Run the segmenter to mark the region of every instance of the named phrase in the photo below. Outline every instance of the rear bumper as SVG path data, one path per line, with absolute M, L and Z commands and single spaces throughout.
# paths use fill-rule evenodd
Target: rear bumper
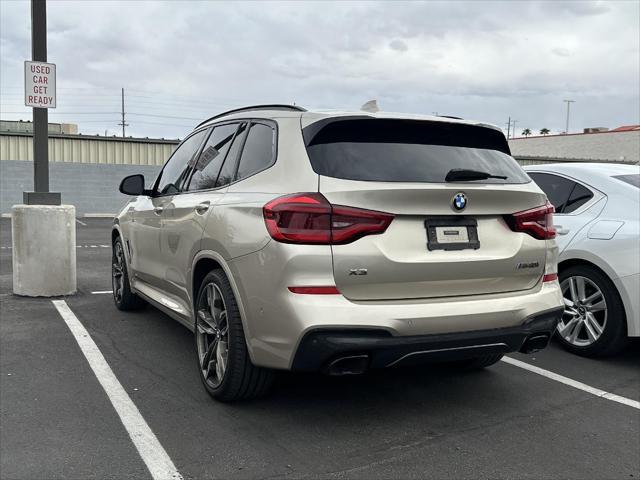
M 260 251 L 236 258 L 228 263 L 230 278 L 237 279 L 235 287 L 249 353 L 254 364 L 262 367 L 287 370 L 292 369 L 301 344 L 310 332 L 321 331 L 326 332 L 345 331 L 369 332 L 373 331 L 397 342 L 416 337 L 435 338 L 442 335 L 506 331 L 523 327 L 527 320 L 540 314 L 563 306 L 562 294 L 558 282 L 540 282 L 530 290 L 491 294 L 380 301 L 353 301 L 342 295 L 308 295 L 291 293 L 289 286 L 335 285 L 330 245 L 291 245 L 271 242 Z
M 501 354 L 517 351 L 528 353 L 545 347 L 554 331 L 564 308 L 556 308 L 528 318 L 520 325 L 514 327 L 443 334 L 394 337 L 388 331 L 371 329 L 363 330 L 334 330 L 318 329 L 307 332 L 298 347 L 292 366 L 293 371 L 321 371 L 332 374 L 345 373 L 340 365 L 341 359 L 359 359 L 357 363 L 365 368 L 378 368 L 432 362 L 458 360 L 484 355 Z M 352 368 L 354 363 L 349 363 L 346 368 Z

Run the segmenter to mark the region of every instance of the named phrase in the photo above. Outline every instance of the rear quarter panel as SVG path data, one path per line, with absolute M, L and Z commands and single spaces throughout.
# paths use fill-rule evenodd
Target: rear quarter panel
M 274 118 L 278 125 L 277 152 L 276 162 L 268 168 L 229 186 L 227 193 L 208 218 L 201 245 L 202 249 L 218 252 L 227 260 L 255 252 L 263 248 L 270 240 L 263 218 L 262 207 L 269 201 L 279 196 L 299 192 L 314 192 L 318 190 L 318 175 L 312 170 L 302 138 L 299 116 L 298 117 Z

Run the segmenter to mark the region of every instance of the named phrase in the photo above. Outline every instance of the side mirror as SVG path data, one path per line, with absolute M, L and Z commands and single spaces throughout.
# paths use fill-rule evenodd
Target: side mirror
M 134 196 L 148 194 L 148 190 L 145 190 L 144 176 L 141 174 L 136 174 L 125 177 L 121 182 L 119 187 L 119 191 L 124 194 Z

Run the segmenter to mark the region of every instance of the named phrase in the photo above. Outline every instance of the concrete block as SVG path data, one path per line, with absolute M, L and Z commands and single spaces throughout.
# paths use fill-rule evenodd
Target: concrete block
M 71 205 L 50 206 L 46 205 L 15 205 L 12 210 L 13 282 L 13 294 L 28 296 L 42 296 L 46 297 L 73 294 L 77 290 L 76 267 L 76 238 L 75 207 Z

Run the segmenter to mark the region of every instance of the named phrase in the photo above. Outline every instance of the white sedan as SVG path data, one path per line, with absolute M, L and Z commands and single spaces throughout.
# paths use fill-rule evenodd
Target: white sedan
M 559 263 L 559 278 L 565 301 L 565 312 L 558 326 L 558 337 L 567 350 L 585 356 L 603 356 L 615 354 L 626 345 L 628 337 L 640 337 L 640 166 L 597 163 L 565 163 L 528 166 L 524 168 L 530 176 L 541 188 L 555 207 L 554 221 L 557 231 L 557 240 L 560 252 Z

